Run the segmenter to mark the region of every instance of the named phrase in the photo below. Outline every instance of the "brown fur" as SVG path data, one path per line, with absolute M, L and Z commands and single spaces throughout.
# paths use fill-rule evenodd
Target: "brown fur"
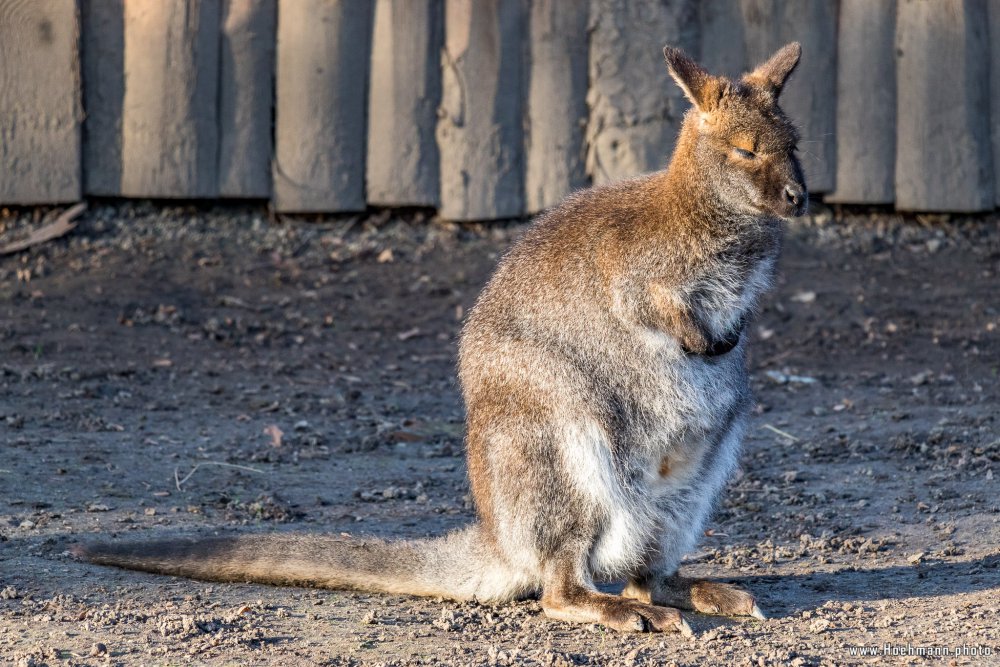
M 677 607 L 711 613 L 761 615 L 751 595 L 732 586 L 678 577 L 679 559 L 694 543 L 737 458 L 743 425 L 750 406 L 743 330 L 769 278 L 780 247 L 781 219 L 804 213 L 807 195 L 794 150 L 798 135 L 776 103 L 783 84 L 799 59 L 799 46 L 792 43 L 740 81 L 713 76 L 676 49 L 664 49 L 669 70 L 695 106 L 686 116 L 670 166 L 664 171 L 574 195 L 542 217 L 506 255 L 469 316 L 461 339 L 459 373 L 467 409 L 468 470 L 480 522 L 460 532 L 425 542 L 347 541 L 320 536 L 242 536 L 189 543 L 168 542 L 80 547 L 76 552 L 96 562 L 207 579 L 244 580 L 498 600 L 540 593 L 545 614 L 558 619 L 600 623 L 623 630 L 687 630 Z M 622 576 L 630 581 L 621 597 L 597 592 L 594 580 Z

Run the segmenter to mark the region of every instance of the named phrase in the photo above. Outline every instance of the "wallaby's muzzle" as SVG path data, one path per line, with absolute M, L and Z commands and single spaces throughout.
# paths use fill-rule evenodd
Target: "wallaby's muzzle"
M 771 185 L 765 186 L 767 191 L 771 193 L 771 209 L 773 213 L 783 218 L 799 217 L 805 214 L 808 208 L 808 193 L 802 168 L 797 158 L 790 150 L 783 161 L 777 161 L 777 165 L 769 174 Z
M 808 206 L 808 193 L 803 186 L 796 184 L 788 184 L 783 189 L 784 204 L 786 211 L 786 217 L 799 217 L 806 213 Z

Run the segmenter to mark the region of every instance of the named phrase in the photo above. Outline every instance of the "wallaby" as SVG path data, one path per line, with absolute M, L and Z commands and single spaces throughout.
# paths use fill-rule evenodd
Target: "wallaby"
M 778 105 L 778 95 L 800 58 L 800 45 L 792 42 L 739 81 L 711 75 L 675 47 L 664 50 L 669 71 L 694 106 L 686 115 L 667 170 L 576 193 L 542 216 L 506 254 L 469 315 L 460 339 L 459 374 L 467 411 L 468 471 L 479 523 L 437 539 L 393 542 L 279 534 L 76 547 L 75 553 L 96 563 L 210 580 L 263 582 L 495 601 L 539 595 L 544 612 L 554 619 L 600 624 L 623 631 L 691 631 L 678 609 L 764 618 L 752 595 L 734 586 L 678 576 L 680 558 L 695 545 L 715 501 L 736 464 L 750 405 L 745 331 L 759 295 L 768 286 L 779 251 L 783 219 L 804 214 L 808 199 L 796 151 L 797 133 Z M 627 580 L 621 596 L 599 592 L 594 581 Z

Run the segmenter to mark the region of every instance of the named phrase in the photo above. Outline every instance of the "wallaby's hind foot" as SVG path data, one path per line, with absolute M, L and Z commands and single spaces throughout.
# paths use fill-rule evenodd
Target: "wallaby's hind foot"
M 767 620 L 752 594 L 736 586 L 713 581 L 676 576 L 670 577 L 651 577 L 631 580 L 622 592 L 622 596 L 647 604 L 665 605 L 712 615 L 733 616 L 749 616 L 762 620 Z
M 599 592 L 583 577 L 563 575 L 545 582 L 541 603 L 544 613 L 551 618 L 564 621 L 580 623 L 598 623 L 612 629 L 627 632 L 679 632 L 686 636 L 694 636 L 691 628 L 683 618 L 679 610 L 664 606 L 658 606 L 619 596 Z
M 766 621 L 766 617 L 757 604 L 752 594 L 736 586 L 708 580 L 694 580 L 689 587 L 692 602 L 696 611 L 707 614 L 731 616 L 750 616 Z
M 542 598 L 543 612 L 550 618 L 569 622 L 584 623 L 598 623 L 612 629 L 627 632 L 679 632 L 686 636 L 692 636 L 693 632 L 678 610 L 668 607 L 645 604 L 636 600 L 580 588 L 567 595 Z

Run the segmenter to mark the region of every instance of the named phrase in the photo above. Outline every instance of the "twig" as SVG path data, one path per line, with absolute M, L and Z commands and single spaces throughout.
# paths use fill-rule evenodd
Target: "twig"
M 30 232 L 26 238 L 6 244 L 0 248 L 0 255 L 17 253 L 35 245 L 63 236 L 76 227 L 76 223 L 72 221 L 87 208 L 86 202 L 81 202 L 64 211 L 52 222 Z
M 231 296 L 223 296 L 219 298 L 219 304 L 227 307 L 240 308 L 256 312 L 263 312 L 267 307 L 258 306 L 251 304 L 237 297 Z
M 263 474 L 266 471 L 247 466 L 222 462 L 210 461 L 206 461 L 195 464 L 191 471 L 182 478 L 179 477 L 179 468 L 175 468 L 174 474 L 176 487 L 178 491 L 182 491 L 182 485 L 191 478 L 196 471 L 203 465 L 213 465 L 238 469 L 251 472 Z
M 775 433 L 790 439 L 794 442 L 798 442 L 801 440 L 799 438 L 787 432 L 773 426 L 769 424 L 764 424 L 763 427 Z

